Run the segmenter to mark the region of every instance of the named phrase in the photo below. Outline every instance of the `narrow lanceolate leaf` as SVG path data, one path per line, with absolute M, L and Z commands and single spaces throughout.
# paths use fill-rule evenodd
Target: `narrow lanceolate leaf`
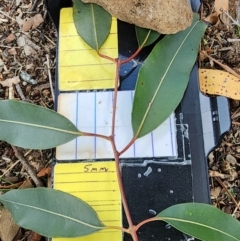
M 181 100 L 189 80 L 190 73 L 196 59 L 199 44 L 206 27 L 205 23 L 198 20 L 198 16 L 196 13 L 191 26 L 185 30 L 173 35 L 168 35 L 161 40 L 154 48 L 142 66 L 139 73 L 135 93 L 132 114 L 132 125 L 135 136 L 141 137 L 152 131 L 165 121 L 169 115 L 173 112 Z
M 183 232 L 201 240 L 208 241 L 240 241 L 240 225 L 239 221 L 234 218 L 230 215 L 225 213 L 214 207 L 210 205 L 197 203 L 187 203 L 175 205 L 163 211 L 157 215 L 158 218 L 170 224 L 174 227 Z
M 0 200 L 11 213 L 16 223 L 21 227 L 32 230 L 44 236 L 51 237 L 75 237 L 82 236 L 96 232 L 104 228 L 104 226 L 100 221 L 95 211 L 86 203 L 80 199 L 64 192 L 46 188 L 33 188 L 35 189 L 16 190 L 10 191 L 0 197 Z
M 143 28 L 136 26 L 135 29 L 137 37 L 139 47 L 141 47 L 141 48 L 149 45 L 153 43 L 160 35 L 160 33 L 156 32 L 156 31 L 144 28 Z
M 0 100 L 0 139 L 9 143 L 13 145 L 25 148 L 34 149 L 45 149 L 55 147 L 62 144 L 66 143 L 75 138 L 81 134 L 75 126 L 68 119 L 61 115 L 49 109 L 38 106 L 24 102 L 17 101 L 11 100 Z
M 213 95 L 219 95 L 228 97 L 236 100 L 240 100 L 240 79 L 232 74 L 228 73 L 228 72 L 220 70 L 206 69 L 199 69 L 199 83 L 200 89 L 204 94 Z
M 75 26 L 77 30 L 78 33 L 85 42 L 94 49 L 98 51 L 102 45 L 104 43 L 110 32 L 111 24 L 111 15 L 101 7 L 98 5 L 90 3 L 84 3 L 80 0 L 73 0 L 74 5 L 73 6 L 73 15 Z

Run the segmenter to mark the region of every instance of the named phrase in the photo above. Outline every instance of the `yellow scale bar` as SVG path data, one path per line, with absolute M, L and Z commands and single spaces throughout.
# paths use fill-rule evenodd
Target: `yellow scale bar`
M 98 215 L 100 220 L 107 226 L 115 226 L 122 227 L 122 219 L 120 195 L 115 167 L 115 163 L 112 161 L 101 162 L 97 162 L 67 163 L 59 163 L 55 165 L 54 172 L 54 188 L 60 190 L 67 192 L 81 199 L 91 205 Z M 54 238 L 53 241 L 65 241 L 69 240 L 80 241 L 122 241 L 122 232 L 117 230 L 112 230 L 103 230 L 93 234 L 78 238 Z
M 107 226 L 122 226 L 122 220 L 121 201 L 114 161 L 99 162 L 63 163 L 57 163 L 54 168 L 54 188 L 60 190 L 70 193 L 80 198 L 85 201 L 94 208 L 98 215 L 100 220 Z M 60 91 L 88 90 L 95 89 L 105 89 L 114 88 L 115 70 L 115 64 L 108 60 L 99 57 L 95 50 L 91 49 L 78 35 L 73 22 L 72 8 L 65 8 L 61 10 L 60 19 L 59 44 L 59 60 L 58 64 L 59 82 L 59 87 Z M 54 238 L 53 241 L 65 241 L 69 240 L 80 241 L 104 241 L 108 240 L 115 241 L 122 241 L 122 232 L 117 230 L 109 230 L 100 231 L 90 235 L 78 238 Z M 110 34 L 100 50 L 102 54 L 115 58 L 118 58 L 117 30 L 117 21 L 113 17 Z
M 115 64 L 109 60 L 99 57 L 96 51 L 86 44 L 77 33 L 73 20 L 73 12 L 72 8 L 62 8 L 60 18 L 59 43 L 59 60 L 58 64 L 59 74 L 59 87 L 60 91 L 103 89 L 107 89 L 114 88 L 115 70 Z M 118 57 L 117 25 L 117 20 L 113 18 L 111 26 L 110 34 L 100 50 L 101 53 L 110 57 L 114 58 Z

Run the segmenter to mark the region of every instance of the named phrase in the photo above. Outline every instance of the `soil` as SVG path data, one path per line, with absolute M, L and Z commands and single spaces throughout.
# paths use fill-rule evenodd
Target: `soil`
M 240 213 L 239 209 L 240 199 L 240 158 L 239 136 L 240 130 L 240 104 L 239 100 L 235 100 L 229 99 L 230 109 L 230 113 L 232 121 L 232 125 L 230 131 L 224 136 L 220 145 L 210 154 L 208 159 L 209 163 L 209 179 L 210 183 L 212 204 L 227 213 L 231 214 L 235 217 L 240 220 Z M 210 25 L 207 29 L 203 41 L 208 42 L 201 48 L 206 52 L 220 62 L 228 66 L 234 70 L 239 74 L 240 72 L 240 57 L 239 26 L 233 25 L 231 20 L 225 14 L 221 14 L 219 23 L 215 25 Z M 239 6 L 239 1 L 229 0 L 229 14 L 234 20 L 238 19 L 240 14 L 238 6 Z M 214 7 L 214 1 L 204 1 L 202 9 L 202 16 L 212 14 Z M 215 63 L 206 58 L 200 62 L 200 66 L 205 68 L 222 69 Z
M 55 80 L 56 54 L 56 46 L 57 34 L 55 28 L 48 15 L 46 7 L 43 0 L 0 0 L 0 100 L 12 98 L 25 101 L 53 109 L 54 103 L 50 87 L 54 87 L 49 80 Z M 228 134 L 224 136 L 220 145 L 209 156 L 209 177 L 210 183 L 212 204 L 216 206 L 225 212 L 231 214 L 240 220 L 240 145 L 240 101 L 229 99 L 230 107 L 230 112 L 233 124 Z M 0 141 L 0 188 L 3 193 L 8 190 L 14 188 L 24 188 L 24 186 L 51 186 L 51 163 L 54 155 L 52 150 L 37 151 L 35 150 L 27 150 L 19 148 L 15 149 L 10 145 L 4 142 Z M 239 36 L 240 28 L 232 24 L 224 14 L 220 14 L 220 23 L 216 25 L 209 25 L 203 38 L 208 44 L 202 45 L 200 48 L 222 63 L 227 65 L 240 75 L 240 63 L 239 58 L 240 47 Z M 40 235 L 33 239 L 36 234 L 22 230 L 16 234 L 15 240 L 40 240 Z M 201 12 L 202 17 L 212 14 L 214 9 L 214 1 L 208 0 L 204 0 Z M 12 90 L 8 87 L 3 87 L 1 82 L 19 75 L 23 76 L 19 84 L 14 86 Z M 229 14 L 236 21 L 240 14 L 236 6 L 237 0 L 229 0 Z M 200 67 L 215 68 L 221 68 L 207 58 L 203 58 L 200 62 Z M 237 39 L 237 41 L 229 42 L 229 39 Z

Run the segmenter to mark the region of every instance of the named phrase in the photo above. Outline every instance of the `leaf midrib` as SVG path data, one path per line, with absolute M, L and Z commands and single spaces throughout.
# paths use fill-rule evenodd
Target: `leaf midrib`
M 94 12 L 94 4 L 91 4 L 92 19 L 93 23 L 93 29 L 96 42 L 96 45 L 97 49 L 95 50 L 98 50 L 99 49 L 98 40 L 96 26 Z
M 2 119 L 0 119 L 0 122 L 11 123 L 16 124 L 29 126 L 34 127 L 45 129 L 52 130 L 60 132 L 65 133 L 76 135 L 80 135 L 81 133 L 82 132 L 78 132 L 70 131 L 66 130 L 53 127 L 51 127 L 35 124 L 28 123 L 24 122 L 14 121 Z
M 215 231 L 218 231 L 220 233 L 225 234 L 225 235 L 230 237 L 238 241 L 240 241 L 240 239 L 238 239 L 231 235 L 227 233 L 222 231 L 222 230 L 215 228 L 214 228 L 210 226 L 204 225 L 206 224 L 199 223 L 192 221 L 182 219 L 174 218 L 164 217 L 160 217 L 160 219 L 165 221 L 168 220 L 176 221 L 180 222 L 193 224 L 197 226 L 201 226 L 206 228 L 211 229 Z M 171 224 L 171 225 L 175 226 L 172 224 Z
M 188 37 L 195 27 L 200 21 L 197 21 L 193 26 L 189 32 L 183 40 L 176 52 L 173 56 L 172 60 L 170 62 L 169 66 L 166 70 L 162 78 L 161 79 L 159 84 L 154 94 L 152 99 L 149 104 L 141 122 L 135 136 L 137 137 L 140 133 L 147 117 L 152 105 L 163 82 L 163 81 L 168 73 L 171 66 L 182 46 L 185 42 Z
M 62 217 L 69 220 L 76 222 L 89 227 L 95 229 L 103 229 L 106 227 L 100 227 L 86 223 L 77 219 L 73 218 L 70 217 L 65 215 L 54 212 L 44 209 L 29 205 L 23 204 L 20 203 L 7 200 L 1 199 L 2 201 L 10 203 L 14 205 L 19 205 L 25 207 L 31 208 L 33 209 L 42 211 L 46 213 L 52 214 L 57 216 Z

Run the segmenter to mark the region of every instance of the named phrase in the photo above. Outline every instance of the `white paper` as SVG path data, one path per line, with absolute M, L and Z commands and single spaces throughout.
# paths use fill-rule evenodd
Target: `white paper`
M 109 136 L 111 132 L 112 106 L 113 98 L 113 91 L 107 91 L 105 92 L 91 92 L 69 93 L 61 93 L 58 98 L 58 112 L 72 121 L 80 131 L 101 134 Z M 141 138 L 137 139 L 133 145 L 120 157 L 122 158 L 136 158 L 159 157 L 177 157 L 176 133 L 174 117 L 173 113 L 164 123 L 151 133 Z M 57 147 L 56 152 L 56 159 L 61 160 L 101 159 L 112 158 L 114 157 L 111 145 L 108 141 L 100 138 L 92 137 L 79 137 L 74 140 L 66 144 Z M 126 146 L 133 136 L 133 133 L 131 125 L 131 113 L 134 91 L 118 91 L 117 108 L 115 127 L 115 140 L 118 151 L 120 151 Z

